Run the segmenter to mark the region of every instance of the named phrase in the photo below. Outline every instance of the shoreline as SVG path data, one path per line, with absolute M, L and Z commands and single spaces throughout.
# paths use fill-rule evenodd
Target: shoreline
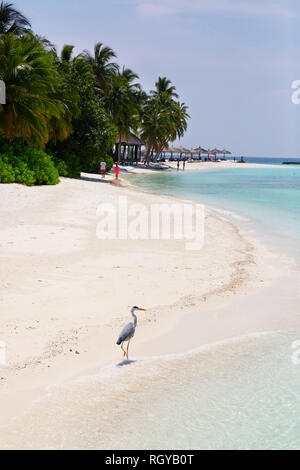
M 128 446 L 120 445 L 118 431 L 115 426 L 116 419 L 125 432 L 128 427 L 126 413 L 129 407 L 135 414 L 133 422 L 140 423 L 140 414 L 147 410 L 148 400 L 152 395 L 152 391 L 157 392 L 157 385 L 164 383 L 164 387 L 173 387 L 172 373 L 176 373 L 179 381 L 178 367 L 184 371 L 188 368 L 189 364 L 222 352 L 226 348 L 258 341 L 293 333 L 293 330 L 277 330 L 237 336 L 201 346 L 184 354 L 138 357 L 127 367 L 111 363 L 98 370 L 89 372 L 64 383 L 53 384 L 47 388 L 47 394 L 35 401 L 25 413 L 6 426 L 0 426 L 0 442 L 6 442 L 1 448 L 5 450 L 12 450 L 16 448 L 16 440 L 20 450 L 103 450 L 111 449 L 116 450 L 126 450 Z M 202 372 L 208 371 L 204 361 Z M 140 412 L 137 408 L 137 404 L 143 408 Z M 223 367 L 227 363 L 222 359 Z M 133 449 L 140 450 L 140 445 Z M 148 418 L 154 416 L 149 412 Z M 144 398 L 147 392 L 149 398 Z M 149 377 L 152 381 L 149 386 Z M 77 427 L 73 428 L 76 421 Z M 132 425 L 132 414 L 130 420 Z
M 283 165 L 279 163 L 277 164 L 246 163 L 242 164 L 238 163 L 231 160 L 225 161 L 213 162 L 204 162 L 194 161 L 186 163 L 185 171 L 204 171 L 222 169 L 234 169 L 241 168 L 245 169 L 254 168 L 271 168 L 275 167 L 284 169 L 285 168 L 297 168 L 297 165 Z M 165 163 L 152 163 L 150 168 L 140 163 L 138 166 L 124 166 L 120 167 L 123 174 L 151 174 L 155 173 L 172 171 L 173 172 L 177 172 L 177 162 L 166 161 Z M 180 168 L 179 173 L 183 172 L 182 171 L 182 161 Z
M 206 247 L 206 256 L 204 265 L 213 280 L 206 282 L 202 295 L 198 296 L 197 285 L 192 290 L 184 280 L 188 271 L 192 270 L 195 277 L 201 275 L 201 271 L 193 259 L 193 269 L 184 267 L 191 259 L 185 252 L 184 262 L 175 261 L 180 266 L 177 273 L 174 273 L 174 261 L 181 252 L 180 246 L 168 246 L 168 254 L 174 258 L 168 269 L 168 276 L 163 276 L 162 283 L 171 278 L 177 291 L 172 290 L 165 295 L 161 295 L 156 305 L 149 305 L 150 296 L 143 292 L 144 301 L 148 301 L 146 307 L 150 306 L 150 312 L 141 321 L 134 348 L 133 355 L 140 354 L 148 355 L 154 344 L 158 345 L 162 333 L 172 338 L 172 331 L 177 328 L 183 318 L 199 309 L 205 313 L 212 306 L 219 309 L 229 304 L 235 298 L 249 295 L 249 290 L 254 293 L 262 283 L 255 280 L 258 274 L 263 274 L 260 278 L 264 280 L 264 286 L 269 285 L 274 274 L 265 269 L 264 262 L 260 258 L 268 255 L 263 247 L 253 241 L 249 242 L 239 233 L 239 229 L 234 225 L 218 216 L 209 213 L 207 217 L 209 234 L 214 238 L 213 251 L 210 246 Z M 0 380 L 1 408 L 1 425 L 7 424 L 8 420 L 13 417 L 12 411 L 22 413 L 31 401 L 37 398 L 42 390 L 54 383 L 60 383 L 86 374 L 87 370 L 97 370 L 112 361 L 117 361 L 120 357 L 119 351 L 112 346 L 119 329 L 130 317 L 123 306 L 121 317 L 116 317 L 114 312 L 97 324 L 98 315 L 92 315 L 87 325 L 87 319 L 77 314 L 75 318 L 68 316 L 56 327 L 52 328 L 49 337 L 52 341 L 49 355 L 49 344 L 43 339 L 39 345 L 40 355 L 34 355 L 22 364 L 12 364 L 6 369 L 1 370 L 1 376 L 8 375 L 7 380 Z M 62 212 L 64 218 L 69 209 L 68 204 L 72 203 L 72 197 L 78 197 L 77 193 L 80 188 L 87 192 L 89 197 L 85 201 L 85 209 L 93 200 L 95 196 L 94 191 L 100 189 L 98 196 L 103 200 L 104 192 L 106 200 L 111 200 L 117 188 L 107 185 L 100 185 L 96 188 L 98 177 L 93 176 L 94 181 L 75 180 L 63 180 L 60 188 L 66 190 L 66 206 Z M 156 261 L 163 256 L 157 244 L 151 242 L 153 246 L 139 247 L 143 259 L 150 265 L 151 252 L 155 257 Z M 74 250 L 71 250 L 71 258 L 76 257 L 76 263 L 81 262 L 84 250 L 80 244 L 76 233 L 76 242 L 80 245 L 80 249 L 75 245 Z M 83 360 L 75 362 L 74 353 L 71 360 L 66 350 L 76 343 L 80 353 L 76 359 L 80 359 L 84 349 Z M 117 189 L 122 193 L 134 198 L 139 191 L 128 187 L 121 186 Z M 65 255 L 70 260 L 70 254 L 69 237 L 66 244 L 60 246 L 60 256 Z M 103 258 L 107 263 L 108 267 L 113 268 L 114 261 L 119 258 L 113 250 L 110 254 L 113 261 L 107 256 Z M 175 200 L 167 196 L 151 195 L 145 193 L 152 201 Z M 212 252 L 214 257 L 219 256 L 222 271 L 216 273 L 216 269 L 220 268 L 214 260 L 215 266 L 211 270 Z M 54 188 L 46 188 L 36 192 L 47 193 L 47 197 L 42 201 L 42 205 L 48 202 L 48 192 L 56 194 Z M 26 194 L 33 204 L 28 190 L 13 184 L 15 191 Z M 174 303 L 167 302 L 177 293 L 178 283 L 184 283 L 183 287 L 177 295 Z M 103 337 L 108 335 L 100 349 L 98 343 L 99 337 Z M 25 333 L 21 341 L 28 349 L 28 339 Z M 116 250 L 120 257 L 125 245 L 121 244 Z M 221 247 L 217 234 L 222 232 L 222 238 L 226 232 L 226 237 L 222 239 Z M 50 256 L 58 256 L 54 248 L 50 243 L 49 248 L 55 252 Z M 3 307 L 3 286 L 1 281 L 1 301 Z M 189 291 L 189 295 L 185 296 L 180 295 L 185 289 Z M 91 243 L 91 232 L 84 243 Z M 45 324 L 43 329 L 51 324 L 51 317 Z M 48 295 L 53 292 L 51 284 L 48 288 Z M 118 274 L 122 266 L 114 266 Z M 69 328 L 76 318 L 76 327 Z M 224 265 L 224 251 L 227 251 L 225 266 Z M 92 262 L 88 268 L 93 268 L 93 276 L 95 268 Z M 126 270 L 133 276 L 132 267 Z M 24 293 L 21 288 L 20 297 L 24 299 Z M 48 354 L 43 354 L 43 348 L 48 349 Z M 117 275 L 118 279 L 122 281 L 124 276 Z M 158 275 L 159 270 L 154 266 L 154 271 Z M 229 245 L 234 253 L 228 253 Z M 89 229 L 91 222 L 91 216 L 89 212 Z M 61 340 L 55 339 L 55 335 L 59 335 Z M 153 275 L 153 266 L 150 267 L 151 275 Z M 3 322 L 0 329 L 3 336 Z M 160 344 L 166 345 L 165 338 Z M 16 407 L 16 399 L 21 407 Z M 146 341 L 142 339 L 143 335 L 147 337 Z M 30 296 L 35 295 L 30 289 Z M 191 283 L 194 277 L 189 277 Z M 227 281 L 224 286 L 224 277 Z M 35 311 L 32 317 L 37 316 Z M 125 304 L 130 302 L 127 298 Z M 65 370 L 68 369 L 67 378 Z M 6 276 L 6 281 L 11 278 Z M 26 227 L 26 221 L 22 227 Z M 125 261 L 128 263 L 128 255 Z M 24 214 L 24 207 L 21 208 Z M 213 283 L 214 288 L 210 289 Z M 109 296 L 108 300 L 113 300 Z M 25 324 L 29 321 L 25 319 Z M 7 316 L 6 321 L 10 320 Z

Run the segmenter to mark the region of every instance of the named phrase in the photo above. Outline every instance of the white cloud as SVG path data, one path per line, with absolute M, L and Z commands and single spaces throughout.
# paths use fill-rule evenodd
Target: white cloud
M 299 17 L 299 11 L 295 12 L 295 10 L 291 9 L 286 6 L 286 2 L 275 0 L 266 0 L 263 2 L 260 0 L 245 1 L 241 0 L 135 0 L 139 13 L 146 16 L 156 16 L 177 14 L 186 13 L 195 13 L 211 15 L 230 15 L 234 14 L 264 16 L 287 18 Z

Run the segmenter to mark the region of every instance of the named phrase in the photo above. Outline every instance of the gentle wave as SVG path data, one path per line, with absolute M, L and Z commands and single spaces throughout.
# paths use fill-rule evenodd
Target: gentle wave
M 276 447 L 296 448 L 300 445 L 296 428 L 291 421 L 291 416 L 296 416 L 300 406 L 298 369 L 291 363 L 291 342 L 299 337 L 299 332 L 274 331 L 240 336 L 201 347 L 184 354 L 140 359 L 126 367 L 108 366 L 95 375 L 83 377 L 52 388 L 51 394 L 11 427 L 5 428 L 5 440 L 7 449 L 13 447 L 16 439 L 21 440 L 20 447 L 57 448 L 113 449 L 144 448 L 188 449 L 195 448 L 243 448 Z

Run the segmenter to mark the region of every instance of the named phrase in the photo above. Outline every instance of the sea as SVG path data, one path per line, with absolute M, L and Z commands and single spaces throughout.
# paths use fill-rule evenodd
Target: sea
M 274 165 L 280 165 L 287 162 L 297 164 L 295 165 L 300 164 L 300 158 L 291 157 L 260 157 L 246 156 L 248 157 L 243 157 L 246 164 L 247 163 L 251 164 Z M 229 156 L 231 157 L 226 157 L 226 160 L 230 161 L 235 159 L 235 161 L 238 161 L 242 158 L 239 156 Z M 180 159 L 180 155 L 178 154 L 174 154 L 174 158 L 176 159 Z M 205 159 L 205 155 L 203 155 L 201 160 Z M 166 156 L 166 160 L 170 159 L 168 158 L 170 157 Z M 219 156 L 217 156 L 217 159 L 219 159 Z M 210 157 L 213 158 L 214 160 L 214 157 Z
M 244 157 L 245 162 L 251 164 L 251 163 L 260 164 L 267 165 L 265 164 L 271 165 L 275 165 L 282 164 L 286 162 L 300 164 L 300 158 L 280 157 L 254 157 L 248 156 L 250 157 Z M 225 158 L 228 160 L 233 160 L 234 156 L 229 158 Z M 240 157 L 236 157 L 236 161 L 240 161 Z
M 300 450 L 300 166 L 282 166 L 277 159 L 244 159 L 249 162 L 265 164 L 254 168 L 233 167 L 189 172 L 169 172 L 130 176 L 130 182 L 145 191 L 170 195 L 206 204 L 213 211 L 232 221 L 290 260 L 293 266 L 290 280 L 283 282 L 271 291 L 266 289 L 262 314 L 280 312 L 283 318 L 291 314 L 299 315 L 299 326 L 267 330 L 206 345 L 179 355 L 139 358 L 123 367 L 112 364 L 90 376 L 83 377 L 69 384 L 50 388 L 45 402 L 37 403 L 28 416 L 5 432 L 8 448 L 16 436 L 23 435 L 24 445 L 38 442 L 40 448 L 124 449 L 233 450 L 279 449 Z M 261 307 L 261 296 L 255 301 L 240 306 L 250 312 Z

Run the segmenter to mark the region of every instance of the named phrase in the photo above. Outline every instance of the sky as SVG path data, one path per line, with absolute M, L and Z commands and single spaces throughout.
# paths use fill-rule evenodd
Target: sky
M 146 91 L 153 89 L 158 76 L 167 76 L 176 87 L 182 101 L 189 106 L 190 120 L 188 130 L 180 144 L 186 147 L 227 148 L 237 155 L 281 157 L 300 157 L 300 106 L 292 103 L 292 82 L 300 79 L 300 0 L 84 0 L 15 0 L 14 4 L 31 20 L 34 31 L 48 38 L 60 49 L 65 44 L 75 45 L 78 53 L 85 49 L 92 51 L 96 42 L 101 42 L 115 50 L 120 66 L 125 65 L 138 73 L 141 83 Z

